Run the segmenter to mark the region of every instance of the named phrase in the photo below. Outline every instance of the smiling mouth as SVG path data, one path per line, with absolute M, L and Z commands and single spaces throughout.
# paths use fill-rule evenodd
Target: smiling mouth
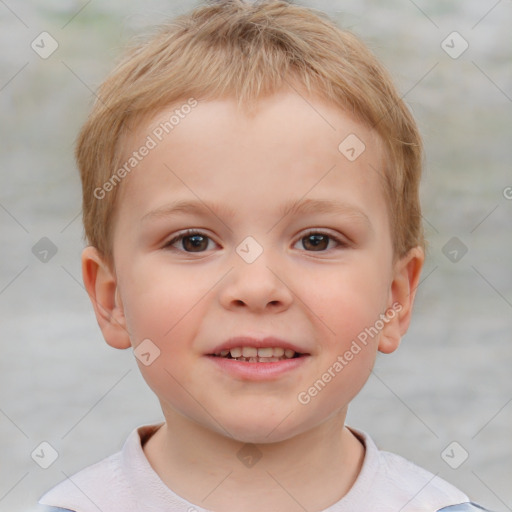
M 234 347 L 236 348 L 227 349 L 215 354 L 210 354 L 211 356 L 235 360 L 240 362 L 257 363 L 264 363 L 277 362 L 302 357 L 308 354 L 302 354 L 290 349 L 285 349 L 281 347 L 266 347 L 262 348 L 250 347 Z

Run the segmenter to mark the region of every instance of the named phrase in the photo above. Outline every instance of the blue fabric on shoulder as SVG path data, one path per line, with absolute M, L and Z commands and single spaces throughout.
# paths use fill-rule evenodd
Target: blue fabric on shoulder
M 491 511 L 471 502 L 466 503 L 462 503 L 457 505 L 448 506 L 438 510 L 437 512 L 491 512 Z

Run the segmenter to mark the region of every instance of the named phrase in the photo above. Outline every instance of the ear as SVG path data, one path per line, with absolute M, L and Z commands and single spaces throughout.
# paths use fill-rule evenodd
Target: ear
M 385 325 L 381 333 L 378 348 L 380 352 L 386 353 L 390 353 L 397 349 L 403 336 L 409 327 L 415 295 L 424 261 L 424 251 L 419 247 L 415 247 L 395 263 L 394 269 L 393 280 L 390 287 L 390 296 L 388 308 L 385 314 Z
M 82 273 L 84 284 L 94 309 L 97 321 L 107 343 L 115 348 L 124 349 L 132 347 L 126 325 L 126 321 L 120 295 L 118 291 L 116 279 L 114 272 L 95 247 L 89 246 L 82 251 Z

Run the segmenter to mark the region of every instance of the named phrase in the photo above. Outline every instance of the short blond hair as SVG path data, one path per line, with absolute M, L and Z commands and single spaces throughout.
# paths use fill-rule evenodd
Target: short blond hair
M 175 103 L 190 98 L 207 99 L 236 98 L 240 107 L 248 108 L 260 98 L 278 91 L 290 82 L 331 102 L 375 130 L 383 141 L 387 158 L 383 171 L 385 195 L 388 203 L 395 256 L 399 257 L 415 246 L 424 246 L 419 197 L 419 187 L 422 165 L 422 143 L 415 121 L 397 91 L 388 73 L 369 50 L 355 35 L 338 27 L 326 15 L 279 0 L 265 0 L 249 4 L 240 0 L 226 0 L 209 3 L 158 27 L 156 32 L 131 48 L 99 89 L 98 98 L 78 138 L 76 154 L 83 190 L 83 221 L 87 240 L 112 264 L 112 233 L 116 203 L 120 186 L 113 187 L 99 199 L 96 191 L 109 181 L 122 163 L 123 142 L 142 120 Z

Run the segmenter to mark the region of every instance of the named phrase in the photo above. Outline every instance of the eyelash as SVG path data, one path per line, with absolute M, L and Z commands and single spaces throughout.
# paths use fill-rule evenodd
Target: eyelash
M 336 236 L 319 229 L 311 228 L 299 237 L 295 243 L 312 235 L 323 235 L 328 237 L 330 241 L 334 241 L 337 245 L 337 247 L 320 251 L 304 251 L 307 252 L 327 252 L 334 249 L 348 248 L 349 244 L 347 241 L 343 240 Z M 173 247 L 173 245 L 188 237 L 198 235 L 213 241 L 208 235 L 203 232 L 197 230 L 189 229 L 179 234 L 164 244 L 164 248 L 189 254 L 194 254 L 194 251 L 187 251 Z M 197 251 L 200 252 L 207 252 L 205 251 Z
M 308 251 L 304 249 L 306 253 L 307 252 L 319 252 L 323 253 L 328 252 L 333 250 L 347 248 L 349 244 L 344 240 L 339 237 L 327 232 L 320 229 L 310 228 L 300 236 L 294 244 L 294 245 L 303 239 L 308 237 L 312 235 L 320 235 L 327 236 L 330 242 L 332 241 L 337 244 L 334 248 L 328 249 L 321 251 Z
M 184 238 L 191 237 L 197 235 L 210 239 L 212 239 L 204 233 L 200 231 L 189 229 L 179 234 L 175 237 L 165 243 L 164 248 L 176 251 L 183 252 L 191 254 L 195 254 L 192 252 L 186 251 L 172 247 L 175 243 L 182 241 Z

